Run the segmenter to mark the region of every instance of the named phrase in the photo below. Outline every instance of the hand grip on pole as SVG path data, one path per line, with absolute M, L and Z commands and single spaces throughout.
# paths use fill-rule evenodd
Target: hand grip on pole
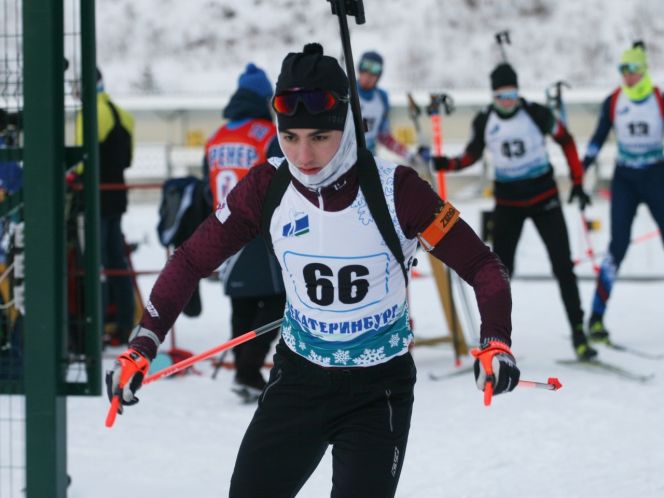
M 482 350 L 475 348 L 470 351 L 470 353 L 475 359 L 480 362 L 486 376 L 485 378 L 484 393 L 483 401 L 485 406 L 490 406 L 493 395 L 493 386 L 495 379 L 493 368 L 492 356 L 481 354 Z
M 185 359 L 147 377 L 143 380 L 142 385 L 148 384 L 155 381 L 178 372 L 187 368 L 196 363 L 211 357 L 222 351 L 230 349 L 264 334 L 280 326 L 284 319 L 280 318 L 276 320 L 215 347 L 199 354 Z M 111 403 L 105 422 L 106 427 L 112 427 L 121 404 L 120 398 L 122 389 L 128 380 L 120 379 L 118 390 L 112 398 Z
M 106 427 L 111 428 L 115 421 L 117 414 L 122 412 L 121 398 L 124 387 L 130 382 L 132 377 L 135 373 L 135 371 L 126 370 L 122 370 L 118 380 L 118 384 L 113 393 L 110 406 L 107 415 L 105 423 Z
M 366 22 L 363 4 L 363 0 L 326 0 L 331 3 L 332 15 L 347 15 L 355 17 L 357 25 L 360 25 Z
M 547 382 L 532 381 L 526 380 L 520 380 L 517 386 L 521 388 L 525 388 L 542 389 L 552 391 L 556 391 L 564 387 L 557 377 L 549 377 Z M 484 396 L 484 406 L 490 406 L 493 394 L 493 385 L 494 377 L 487 375 L 487 381 L 485 385 Z

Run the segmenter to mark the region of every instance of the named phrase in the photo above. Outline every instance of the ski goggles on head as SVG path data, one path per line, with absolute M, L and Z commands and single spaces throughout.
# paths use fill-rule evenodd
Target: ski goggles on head
M 519 93 L 517 89 L 512 90 L 498 92 L 493 92 L 493 97 L 499 100 L 514 100 L 518 99 L 519 95 Z
M 373 75 L 377 75 L 377 76 L 382 74 L 383 67 L 383 63 L 373 60 L 369 59 L 365 59 L 360 62 L 359 68 L 360 72 L 367 72 Z
M 643 64 L 635 63 L 623 63 L 618 66 L 618 69 L 621 74 L 640 74 L 643 72 L 644 68 Z
M 277 113 L 292 117 L 297 111 L 298 106 L 301 102 L 308 112 L 313 115 L 319 114 L 333 109 L 340 103 L 345 103 L 349 102 L 349 96 L 342 96 L 331 90 L 307 90 L 298 88 L 294 88 L 275 95 L 272 100 L 272 107 Z

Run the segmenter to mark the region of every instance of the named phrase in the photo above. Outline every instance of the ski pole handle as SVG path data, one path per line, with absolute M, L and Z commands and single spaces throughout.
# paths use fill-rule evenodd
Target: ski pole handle
M 338 16 L 343 51 L 346 64 L 346 70 L 348 77 L 352 84 L 350 86 L 350 106 L 352 111 L 355 128 L 356 138 L 358 148 L 366 148 L 366 144 L 364 122 L 362 118 L 358 89 L 355 83 L 356 79 L 354 65 L 349 29 L 346 17 L 348 15 L 354 16 L 357 24 L 362 24 L 366 22 L 362 0 L 356 0 L 352 3 L 345 0 L 328 0 L 332 8 L 332 14 Z M 346 7 L 351 7 L 348 11 Z
M 502 62 L 507 63 L 507 57 L 504 45 L 505 44 L 511 45 L 510 34 L 510 30 L 505 30 L 495 33 L 495 39 L 500 49 L 501 54 L 502 58 Z
M 283 318 L 281 318 L 270 323 L 260 327 L 255 330 L 246 333 L 211 349 L 176 363 L 145 378 L 142 384 L 145 385 L 167 376 L 171 375 L 189 367 L 194 364 L 211 357 L 220 352 L 231 349 L 240 344 L 247 342 L 276 328 L 281 324 Z

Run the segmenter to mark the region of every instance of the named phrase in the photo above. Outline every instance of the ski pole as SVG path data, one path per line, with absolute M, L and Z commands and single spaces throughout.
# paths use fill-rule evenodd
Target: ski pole
M 557 110 L 559 119 L 566 128 L 567 125 L 567 113 L 563 98 L 563 88 L 572 88 L 569 84 L 563 80 L 559 80 L 548 87 L 545 91 L 548 103 Z M 595 254 L 591 242 L 589 225 L 583 208 L 580 208 L 580 214 L 582 222 L 584 238 L 586 245 L 586 254 L 591 262 L 594 273 L 598 274 L 600 269 L 595 260 Z
M 111 428 L 114 424 L 115 419 L 117 415 L 118 410 L 120 406 L 120 394 L 115 394 L 112 399 L 111 404 L 109 408 L 105 422 L 105 427 Z
M 661 231 L 657 228 L 656 230 L 634 237 L 630 240 L 630 244 L 639 244 L 646 241 L 659 236 Z M 573 261 L 575 266 L 590 260 L 591 259 L 587 255 L 583 258 L 578 258 Z M 606 252 L 600 252 L 598 253 L 594 253 L 594 257 L 597 258 L 602 257 Z
M 417 140 L 419 145 L 425 145 L 424 137 L 423 137 L 421 128 L 419 120 L 421 113 L 421 109 L 410 92 L 407 93 L 408 111 L 409 117 L 413 123 L 416 133 Z
M 350 81 L 351 107 L 353 114 L 357 144 L 358 148 L 366 148 L 365 131 L 364 122 L 362 118 L 355 73 L 354 64 L 347 19 L 347 15 L 355 17 L 356 23 L 360 25 L 366 22 L 362 0 L 328 0 L 331 5 L 332 14 L 338 16 L 342 44 L 346 67 L 347 75 Z
M 105 426 L 109 428 L 113 426 L 116 416 L 121 409 L 121 397 L 123 388 L 130 382 L 134 372 L 122 370 L 118 380 L 118 385 L 113 394 L 105 422 Z M 146 365 L 148 360 L 144 360 Z
M 430 103 L 427 109 L 427 113 L 430 117 L 431 122 L 432 134 L 433 156 L 443 156 L 442 114 L 449 115 L 454 111 L 454 100 L 447 94 L 430 94 Z M 454 300 L 451 277 L 451 272 L 449 267 L 445 266 L 446 279 L 445 280 L 446 286 L 445 290 L 449 296 L 450 324 L 454 353 L 455 353 L 454 363 L 457 368 L 461 365 L 460 355 L 461 345 L 460 335 L 462 335 L 461 325 Z M 447 199 L 447 192 L 444 171 L 439 171 L 436 176 L 438 193 L 442 200 Z
M 212 375 L 212 379 L 216 379 L 217 376 L 219 371 L 222 367 L 229 350 L 224 350 L 221 354 L 214 368 Z
M 593 269 L 594 273 L 598 274 L 600 270 L 599 266 L 595 260 L 595 254 L 591 242 L 589 230 L 588 221 L 583 210 L 580 210 L 580 214 L 582 222 L 584 235 L 586 244 L 586 254 L 591 262 Z
M 660 235 L 660 231 L 661 230 L 657 229 L 656 230 L 649 232 L 639 236 L 633 238 L 631 241 L 632 244 L 636 244 L 650 239 L 656 237 Z
M 215 347 L 196 355 L 176 363 L 145 378 L 142 385 L 145 385 L 178 372 L 189 367 L 194 364 L 211 357 L 220 352 L 231 349 L 238 345 L 242 344 L 277 328 L 281 324 L 283 319 L 281 318 L 228 341 Z
M 510 45 L 511 43 L 509 30 L 506 30 L 495 33 L 495 39 L 500 49 L 502 58 L 502 62 L 507 63 L 507 57 L 505 49 L 504 44 Z
M 430 97 L 430 103 L 427 109 L 427 113 L 430 117 L 432 130 L 432 134 L 433 156 L 442 156 L 443 145 L 442 124 L 442 120 L 441 105 L 445 115 L 451 114 L 454 110 L 454 102 L 448 94 L 442 93 L 440 94 L 432 94 Z M 444 172 L 440 170 L 437 174 L 437 183 L 438 193 L 442 199 L 447 199 L 447 193 Z
M 563 125 L 567 126 L 567 114 L 562 95 L 562 88 L 571 88 L 570 84 L 563 80 L 559 80 L 548 86 L 545 90 L 545 94 L 547 103 L 552 109 L 558 113 L 558 116 Z
M 545 382 L 524 380 L 520 380 L 517 385 L 518 387 L 525 388 L 543 389 L 552 391 L 556 391 L 562 388 L 563 386 L 557 377 L 551 377 Z M 484 405 L 488 407 L 491 403 L 493 394 L 493 383 L 494 378 L 493 375 L 487 375 L 487 381 L 484 392 Z
M 547 382 L 543 382 L 523 380 L 519 380 L 518 386 L 524 388 L 532 388 L 550 390 L 555 391 L 560 389 L 563 387 L 558 378 L 554 377 L 549 377 Z
M 177 372 L 187 368 L 196 363 L 206 359 L 218 353 L 232 348 L 240 344 L 247 342 L 276 328 L 281 324 L 282 320 L 281 318 L 215 347 L 197 355 L 188 358 L 172 365 L 150 376 L 146 377 L 143 381 L 143 385 L 153 382 L 163 377 L 169 376 Z M 115 394 L 112 399 L 105 423 L 106 427 L 112 427 L 114 423 L 120 404 L 120 394 Z M 121 391 L 129 380 L 121 377 L 117 388 Z

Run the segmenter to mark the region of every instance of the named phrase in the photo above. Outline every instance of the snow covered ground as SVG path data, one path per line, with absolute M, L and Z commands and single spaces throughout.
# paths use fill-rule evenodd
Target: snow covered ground
M 414 348 L 418 379 L 410 439 L 397 497 L 541 498 L 601 496 L 605 498 L 654 498 L 664 496 L 664 435 L 661 430 L 663 412 L 664 360 L 654 361 L 602 349 L 602 359 L 644 374 L 656 374 L 651 382 L 637 383 L 604 373 L 580 371 L 555 361 L 572 357 L 568 329 L 556 285 L 552 280 L 535 282 L 516 279 L 513 283 L 513 347 L 524 379 L 543 381 L 557 375 L 565 387 L 557 392 L 523 389 L 495 398 L 492 407 L 486 408 L 470 374 L 439 381 L 430 380 L 430 375 L 454 370 L 450 346 Z M 233 372 L 223 371 L 212 381 L 209 363 L 198 366 L 201 374 L 162 380 L 142 389 L 140 405 L 129 408 L 110 431 L 103 426 L 108 404 L 105 398 L 68 398 L 68 470 L 73 479 L 69 498 L 157 497 L 162 498 L 207 498 L 227 496 L 236 451 L 255 407 L 241 404 L 229 388 Z M 664 282 L 622 282 L 617 284 L 606 320 L 616 341 L 642 350 L 664 353 L 664 310 L 661 306 Z M 225 341 L 229 335 L 229 306 L 217 282 L 202 282 L 203 315 L 198 319 L 180 318 L 177 324 L 177 346 L 199 352 Z M 421 257 L 419 270 L 426 276 L 412 281 L 412 306 L 417 338 L 445 334 L 441 309 L 425 257 Z M 156 205 L 133 205 L 124 223 L 130 240 L 145 240 L 133 261 L 138 269 L 160 268 L 165 254 L 155 238 Z M 629 273 L 664 273 L 664 256 L 659 238 L 634 246 L 628 254 Z M 519 250 L 518 263 L 525 273 L 547 273 L 548 265 L 541 246 L 529 226 Z M 328 453 L 299 496 L 306 498 L 328 497 L 331 486 L 331 461 Z M 478 211 L 489 201 L 460 201 L 456 203 L 472 226 L 479 223 Z M 595 236 L 598 250 L 604 250 L 608 205 L 598 200 L 593 215 L 604 219 L 603 232 Z M 574 209 L 566 211 L 575 253 L 580 233 Z M 582 303 L 588 310 L 594 284 L 586 279 L 581 284 Z M 653 228 L 649 214 L 640 212 L 635 235 Z M 148 293 L 153 277 L 141 277 L 142 293 Z M 580 268 L 580 273 L 591 274 L 589 268 Z

